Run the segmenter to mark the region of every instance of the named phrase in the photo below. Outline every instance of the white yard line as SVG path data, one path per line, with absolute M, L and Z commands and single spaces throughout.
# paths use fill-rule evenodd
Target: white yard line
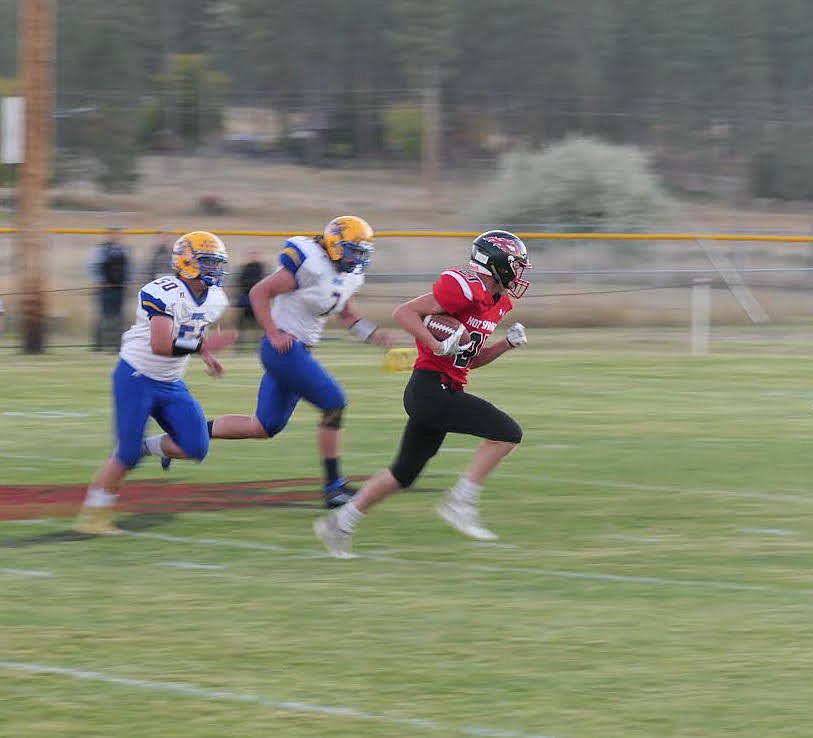
M 402 726 L 445 735 L 454 734 L 468 736 L 481 736 L 485 738 L 551 738 L 555 737 L 480 726 L 451 724 L 427 718 L 410 718 L 384 713 L 375 713 L 340 705 L 324 705 L 316 703 L 277 699 L 249 693 L 213 689 L 180 682 L 170 682 L 119 676 L 102 672 L 46 664 L 12 661 L 0 661 L 0 669 L 18 673 L 41 674 L 60 676 L 76 680 L 88 681 L 159 693 L 165 697 L 172 695 L 210 702 L 229 702 L 251 704 L 289 713 L 328 715 L 332 717 Z
M 738 532 L 749 534 L 776 536 L 793 536 L 797 535 L 797 531 L 787 529 L 771 528 L 749 528 L 740 528 Z
M 687 579 L 642 575 L 617 574 L 609 572 L 584 572 L 523 566 L 473 564 L 454 560 L 415 559 L 387 554 L 383 550 L 369 553 L 357 552 L 357 559 L 392 563 L 426 568 L 453 569 L 485 573 L 533 575 L 537 577 L 647 586 L 686 588 L 725 591 L 760 592 L 770 594 L 808 597 L 813 595 L 813 589 L 794 589 L 722 580 L 707 580 Z M 286 559 L 298 560 L 327 559 L 329 554 L 318 550 L 295 551 L 280 545 L 230 539 L 200 538 L 148 532 L 128 532 L 129 537 L 144 538 L 185 545 L 192 545 L 207 548 L 228 548 L 276 553 Z M 252 578 L 251 575 L 229 574 L 236 578 Z M 399 549 L 405 553 L 410 553 L 412 549 Z
M 34 519 L 12 520 L 2 521 L 2 522 L 14 525 L 52 525 L 57 524 L 62 525 L 61 521 L 53 518 L 38 518 Z
M 664 539 L 660 537 L 622 534 L 607 534 L 600 537 L 608 539 L 631 542 L 650 543 L 660 543 L 664 541 Z
M 497 471 L 494 475 L 506 479 L 521 479 L 533 481 L 538 486 L 542 486 L 545 482 L 590 487 L 601 487 L 633 491 L 707 496 L 719 496 L 803 504 L 813 504 L 813 494 L 803 495 L 799 489 L 799 494 L 773 493 L 757 490 L 713 489 L 700 489 L 663 485 L 643 484 L 621 481 L 564 477 Z M 429 477 L 439 477 L 458 476 L 459 470 L 445 472 L 435 471 L 425 476 Z
M 148 538 L 171 543 L 189 544 L 207 547 L 220 547 L 277 552 L 285 552 L 287 548 L 272 544 L 267 544 L 228 539 L 197 538 L 156 533 L 146 532 L 128 532 L 128 535 L 135 537 Z
M 221 571 L 226 569 L 225 565 L 213 564 L 208 564 L 185 561 L 171 561 L 169 562 L 164 562 L 163 566 L 184 570 L 207 570 L 205 571 L 214 570 Z
M 16 576 L 28 578 L 48 578 L 54 576 L 53 572 L 41 570 L 34 570 L 11 568 L 0 569 L 0 573 L 12 576 Z
M 34 460 L 41 465 L 53 464 L 57 463 L 64 464 L 70 464 L 75 466 L 96 467 L 100 464 L 99 459 L 91 460 L 78 457 L 57 457 L 48 455 L 43 453 L 35 454 L 3 453 L 3 459 Z M 58 487 L 58 484 L 49 485 L 48 483 L 41 486 L 51 486 Z
M 86 418 L 91 417 L 92 413 L 84 412 L 63 411 L 55 410 L 38 410 L 34 411 L 6 411 L 2 413 L 4 416 L 30 418 L 50 420 Z
M 569 570 L 560 570 L 521 566 L 475 564 L 457 561 L 406 558 L 378 553 L 357 552 L 357 560 L 362 559 L 414 566 L 425 568 L 450 569 L 499 574 L 526 574 L 538 577 L 648 586 L 690 588 L 725 591 L 759 592 L 771 594 L 813 596 L 813 589 L 795 589 L 720 580 L 695 580 L 643 575 L 626 575 L 603 572 L 581 572 Z M 313 552 L 295 552 L 276 545 L 221 539 L 201 539 L 142 532 L 129 534 L 135 537 L 145 537 L 173 543 L 190 544 L 205 547 L 213 546 L 275 552 L 287 559 L 317 559 L 326 558 L 328 554 Z
M 466 570 L 487 573 L 510 573 L 529 574 L 540 577 L 602 582 L 689 588 L 699 588 L 716 590 L 761 592 L 775 594 L 802 594 L 808 596 L 813 595 L 813 590 L 799 590 L 785 589 L 768 586 L 716 580 L 693 580 L 641 575 L 625 575 L 597 572 L 580 572 L 565 570 L 555 570 L 530 567 L 514 567 L 502 565 L 486 565 L 466 564 L 452 561 L 407 559 L 375 554 L 358 554 L 358 558 L 441 568 L 461 568 Z

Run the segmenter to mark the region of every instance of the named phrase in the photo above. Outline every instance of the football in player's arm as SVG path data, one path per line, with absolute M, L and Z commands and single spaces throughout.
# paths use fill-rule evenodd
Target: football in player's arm
M 74 527 L 81 533 L 111 535 L 123 532 L 112 523 L 116 493 L 127 474 L 144 455 L 154 454 L 167 458 L 203 460 L 208 452 L 209 440 L 204 412 L 182 379 L 190 357 L 196 353 L 203 360 L 210 375 L 220 376 L 224 370 L 215 354 L 235 342 L 238 333 L 232 330 L 210 333 L 206 330 L 219 320 L 228 305 L 222 283 L 227 255 L 223 242 L 216 235 L 203 231 L 195 231 L 182 236 L 174 243 L 172 261 L 174 275 L 163 276 L 143 286 L 139 293 L 135 324 L 123 334 L 118 363 L 113 373 L 113 400 L 115 415 L 116 448 L 89 485 L 84 503 Z M 150 416 L 167 432 L 144 440 L 143 433 Z
M 259 351 L 265 371 L 260 381 L 255 410 L 252 415 L 224 415 L 209 421 L 210 436 L 219 439 L 272 438 L 285 428 L 298 402 L 303 398 L 320 410 L 317 444 L 323 465 L 325 506 L 333 508 L 345 504 L 355 492 L 341 472 L 342 419 L 346 398 L 342 387 L 314 356 L 312 350 L 320 340 L 328 317 L 334 314 L 357 340 L 385 347 L 392 346 L 391 334 L 360 314 L 353 297 L 364 283 L 364 275 L 373 251 L 373 231 L 367 222 L 357 216 L 340 216 L 330 222 L 319 237 L 296 236 L 287 241 L 280 254 L 277 270 L 250 289 L 249 297 L 255 317 L 264 332 Z
M 527 342 L 524 326 L 515 322 L 502 340 L 489 347 L 486 342 L 504 316 L 512 309 L 512 298 L 522 298 L 529 285 L 522 273 L 530 267 L 526 245 L 511 232 L 501 230 L 484 232 L 473 241 L 468 269 L 447 269 L 435 283 L 432 290 L 398 306 L 393 313 L 395 320 L 415 337 L 418 357 L 404 392 L 404 404 L 408 417 L 394 464 L 370 478 L 346 505 L 314 523 L 315 534 L 335 558 L 352 558 L 352 536 L 366 509 L 398 490 L 410 487 L 440 448 L 447 433 L 460 433 L 484 439 L 466 470 L 446 494 L 436 511 L 447 523 L 465 535 L 478 540 L 494 540 L 497 536 L 481 524 L 478 509 L 479 495 L 488 476 L 522 439 L 522 429 L 512 417 L 483 399 L 464 391 L 470 369 L 480 367 Z M 441 341 L 434 337 L 424 323 L 424 316 L 447 312 L 462 324 L 452 335 Z M 469 332 L 469 342 L 459 344 L 464 328 Z

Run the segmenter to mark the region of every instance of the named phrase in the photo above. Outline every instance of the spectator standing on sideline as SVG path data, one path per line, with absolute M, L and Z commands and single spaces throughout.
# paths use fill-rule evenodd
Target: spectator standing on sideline
M 161 276 L 171 273 L 172 246 L 173 242 L 172 236 L 168 231 L 164 230 L 159 234 L 159 238 L 152 251 L 148 267 L 147 279 L 152 280 L 156 279 Z
M 4 333 L 6 329 L 6 320 L 5 309 L 2 300 L 0 300 L 0 334 Z
M 242 336 L 246 336 L 248 331 L 258 327 L 249 296 L 251 288 L 266 276 L 266 266 L 255 249 L 251 249 L 247 255 L 247 262 L 241 267 L 238 277 L 238 293 L 236 301 L 236 305 L 240 311 L 237 326 Z
M 123 331 L 123 305 L 126 288 L 130 275 L 130 260 L 126 248 L 119 238 L 120 227 L 110 227 L 105 238 L 94 250 L 89 265 L 89 272 L 97 287 L 97 312 L 92 347 L 95 352 L 105 349 L 117 350 L 119 339 Z

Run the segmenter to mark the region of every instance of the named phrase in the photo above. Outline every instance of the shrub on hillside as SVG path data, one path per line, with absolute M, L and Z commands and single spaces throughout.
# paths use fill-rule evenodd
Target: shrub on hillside
M 663 225 L 672 218 L 674 205 L 649 168 L 647 155 L 638 147 L 615 145 L 591 138 L 570 136 L 540 151 L 515 151 L 504 156 L 490 185 L 467 215 L 469 220 L 518 228 L 536 224 L 550 224 L 560 228 L 572 226 L 576 229 L 599 230 Z

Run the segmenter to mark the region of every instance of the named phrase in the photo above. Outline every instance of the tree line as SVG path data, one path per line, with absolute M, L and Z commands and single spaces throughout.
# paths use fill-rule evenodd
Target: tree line
M 157 130 L 172 128 L 183 139 L 196 139 L 219 123 L 217 115 L 183 112 L 179 79 L 186 79 L 194 105 L 215 109 L 228 104 L 266 105 L 329 131 L 336 149 L 353 156 L 377 156 L 393 151 L 393 129 L 421 128 L 413 113 L 435 99 L 441 115 L 444 157 L 464 157 L 519 141 L 535 147 L 574 132 L 650 147 L 674 166 L 740 167 L 765 194 L 813 194 L 813 127 L 809 114 L 813 98 L 813 4 L 806 0 L 414 0 L 172 0 L 73 0 L 57 4 L 57 100 L 64 110 L 96 105 L 122 112 L 126 124 L 159 99 Z M 15 77 L 18 0 L 0 0 L 0 77 Z M 178 59 L 197 59 L 197 71 L 180 74 Z M 174 97 L 174 123 L 168 124 L 169 112 L 169 91 Z M 409 150 L 403 132 L 394 147 Z M 188 130 L 190 114 L 198 128 Z

